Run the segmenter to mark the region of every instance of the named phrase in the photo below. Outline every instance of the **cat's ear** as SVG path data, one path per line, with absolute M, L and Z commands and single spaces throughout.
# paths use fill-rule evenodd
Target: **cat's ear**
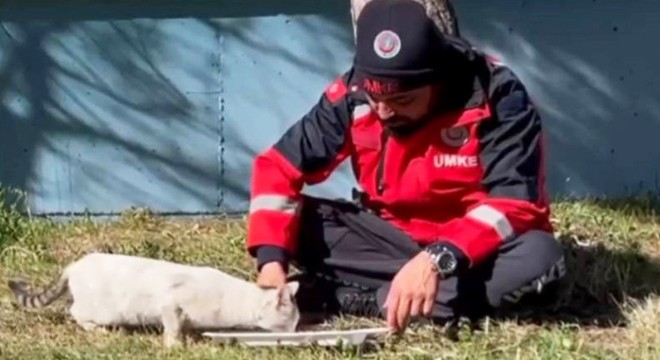
M 293 299 L 297 291 L 299 286 L 299 282 L 290 282 L 283 286 L 282 286 L 277 289 L 277 308 L 280 308 L 284 306 L 290 306 L 294 303 Z
M 295 296 L 299 288 L 299 282 L 297 281 L 293 281 L 288 283 L 287 284 L 287 285 L 289 292 L 292 296 Z

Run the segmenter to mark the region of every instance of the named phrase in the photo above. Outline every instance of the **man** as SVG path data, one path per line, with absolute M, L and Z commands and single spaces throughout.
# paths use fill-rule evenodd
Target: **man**
M 392 329 L 403 330 L 412 318 L 429 317 L 440 323 L 461 316 L 480 317 L 508 302 L 513 303 L 529 292 L 540 292 L 564 274 L 562 250 L 552 235 L 547 197 L 544 189 L 542 123 L 523 86 L 512 71 L 469 46 L 465 41 L 442 35 L 418 2 L 411 0 L 373 0 L 364 7 L 357 21 L 355 65 L 329 85 L 315 106 L 254 162 L 248 230 L 247 249 L 257 260 L 260 286 L 279 286 L 286 282 L 290 263 L 301 269 L 308 283 L 299 290 L 298 304 L 304 312 L 322 311 L 384 317 Z M 304 184 L 316 184 L 326 179 L 341 161 L 349 157 L 362 191 L 355 193 L 355 202 L 321 199 L 300 195 Z

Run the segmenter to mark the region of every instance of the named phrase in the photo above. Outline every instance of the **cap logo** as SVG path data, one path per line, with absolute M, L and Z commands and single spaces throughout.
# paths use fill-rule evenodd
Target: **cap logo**
M 388 30 L 384 30 L 379 33 L 375 38 L 374 43 L 374 50 L 376 54 L 380 57 L 384 59 L 389 59 L 394 57 L 400 52 L 401 46 L 401 41 L 399 37 L 395 32 Z
M 363 87 L 366 92 L 377 95 L 391 94 L 399 91 L 399 87 L 397 82 L 392 81 L 386 82 L 388 81 L 380 81 L 373 79 L 365 79 L 363 83 Z

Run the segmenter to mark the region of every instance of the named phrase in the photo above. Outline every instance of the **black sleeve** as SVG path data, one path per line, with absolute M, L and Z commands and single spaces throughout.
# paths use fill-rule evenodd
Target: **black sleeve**
M 488 92 L 493 119 L 483 122 L 480 126 L 479 133 L 481 150 L 480 155 L 484 170 L 483 184 L 491 196 L 509 198 L 534 202 L 539 198 L 539 185 L 542 162 L 542 130 L 540 116 L 533 105 L 525 88 L 521 82 L 511 70 L 503 66 L 491 68 L 491 77 Z
M 285 249 L 280 247 L 268 245 L 258 247 L 256 250 L 257 262 L 257 269 L 259 272 L 264 265 L 270 262 L 280 262 L 286 270 L 288 267 L 288 262 L 290 257 L 287 253 Z

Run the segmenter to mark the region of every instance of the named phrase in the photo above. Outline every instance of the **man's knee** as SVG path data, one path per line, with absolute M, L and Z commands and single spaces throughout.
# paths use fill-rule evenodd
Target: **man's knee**
M 553 234 L 541 231 L 531 231 L 522 235 L 516 240 L 518 251 L 524 254 L 529 263 L 535 263 L 538 265 L 531 268 L 538 268 L 538 271 L 544 272 L 563 259 L 564 255 L 562 247 Z
M 516 240 L 517 244 L 514 256 L 516 260 L 517 264 L 508 264 L 516 267 L 520 271 L 526 273 L 526 280 L 514 288 L 509 289 L 506 293 L 502 294 L 502 299 L 510 303 L 518 302 L 522 297 L 528 294 L 540 294 L 550 285 L 555 283 L 566 275 L 566 269 L 563 250 L 560 244 L 551 233 L 536 231 L 532 231 L 521 236 Z

